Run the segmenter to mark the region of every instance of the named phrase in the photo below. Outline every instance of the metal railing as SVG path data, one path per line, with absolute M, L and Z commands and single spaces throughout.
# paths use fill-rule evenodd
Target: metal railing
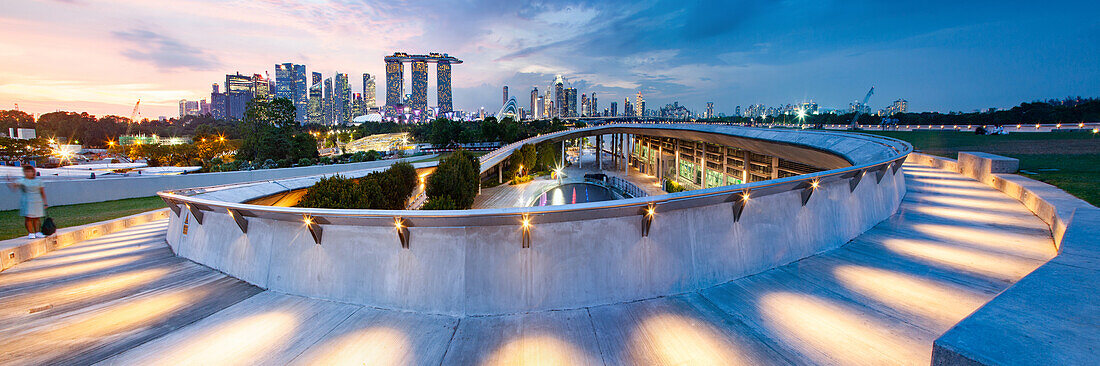
M 641 196 L 627 199 L 557 206 L 524 207 L 443 211 L 439 210 L 402 210 L 330 209 L 264 206 L 212 200 L 186 196 L 177 191 L 165 191 L 158 193 L 178 216 L 185 208 L 198 218 L 205 212 L 217 211 L 233 213 L 234 219 L 246 220 L 253 217 L 285 221 L 305 222 L 309 225 L 324 224 L 374 226 L 393 226 L 399 221 L 402 227 L 450 227 L 534 224 L 636 215 L 649 210 L 676 210 L 732 202 L 747 201 L 749 196 L 758 197 L 796 190 L 803 191 L 804 198 L 822 185 L 847 183 L 853 190 L 869 174 L 875 175 L 877 184 L 890 169 L 896 174 L 905 158 L 912 150 L 912 146 L 904 141 L 880 136 L 819 131 L 788 131 L 801 134 L 821 134 L 858 140 L 886 150 L 888 157 L 847 167 L 798 176 L 751 183 L 652 196 Z M 530 138 L 510 144 L 482 158 L 483 162 L 510 152 L 525 143 L 533 143 L 580 133 L 596 133 L 604 129 L 658 129 L 667 126 L 671 129 L 691 130 L 671 124 L 651 124 L 635 127 L 630 124 L 614 124 L 562 131 Z M 776 144 L 788 144 L 783 141 L 775 140 Z

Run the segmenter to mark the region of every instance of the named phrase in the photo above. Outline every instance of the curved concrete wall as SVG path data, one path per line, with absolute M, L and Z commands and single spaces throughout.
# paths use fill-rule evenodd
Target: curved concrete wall
M 888 160 L 858 163 L 879 164 L 850 191 L 849 179 L 823 172 L 812 176 L 826 177 L 803 206 L 803 197 L 805 176 L 668 195 L 556 207 L 553 212 L 534 212 L 529 248 L 523 248 L 520 215 L 534 208 L 454 211 L 363 211 L 390 220 L 397 215 L 412 219 L 409 249 L 403 249 L 394 227 L 378 223 L 321 225 L 323 236 L 318 246 L 304 222 L 283 217 L 249 216 L 246 235 L 224 208 L 251 209 L 248 205 L 205 207 L 201 226 L 187 207 L 172 216 L 167 240 L 176 253 L 262 287 L 282 292 L 388 308 L 456 315 L 482 315 L 569 308 L 636 300 L 706 288 L 838 247 L 893 214 L 906 190 L 903 175 Z M 738 222 L 733 219 L 734 205 L 714 196 L 755 188 Z M 290 217 L 308 212 L 337 221 L 342 210 L 279 208 Z M 657 208 L 648 237 L 642 235 L 644 215 L 633 213 L 651 203 Z M 263 194 L 260 188 L 246 194 L 220 193 L 220 200 Z M 193 200 L 194 207 L 212 206 L 212 201 Z M 894 151 L 893 159 L 903 158 L 909 150 Z M 615 211 L 600 211 L 602 205 L 615 205 Z M 450 214 L 455 221 L 437 221 Z

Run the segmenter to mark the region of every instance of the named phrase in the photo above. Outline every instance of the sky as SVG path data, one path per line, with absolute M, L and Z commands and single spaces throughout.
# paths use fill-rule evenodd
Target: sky
M 34 114 L 63 110 L 128 116 L 140 97 L 142 117 L 177 116 L 179 99 L 208 99 L 211 83 L 223 83 L 225 73 L 270 73 L 273 78 L 275 63 L 294 62 L 330 77 L 337 71 L 350 74 L 354 92 L 361 89 L 361 73 L 379 75 L 379 102 L 384 102 L 384 56 L 399 51 L 412 53 L 445 52 L 465 62 L 452 68 L 455 109 L 500 109 L 502 85 L 526 108 L 532 86 L 544 92 L 559 73 L 580 93 L 597 93 L 601 109 L 641 91 L 650 109 L 676 101 L 698 112 L 710 101 L 718 112 L 731 114 L 736 106 L 769 105 L 814 101 L 824 108 L 843 108 L 875 86 L 870 105 L 877 110 L 897 99 L 908 99 L 910 111 L 968 111 L 993 107 L 1006 108 L 1029 101 L 1070 96 L 1100 97 L 1100 1 L 890 1 L 874 0 L 752 1 L 612 0 L 578 1 L 464 0 L 460 1 L 268 0 L 6 0 L 0 3 L 0 109 L 18 108 Z M 429 105 L 435 105 L 435 67 L 429 73 Z

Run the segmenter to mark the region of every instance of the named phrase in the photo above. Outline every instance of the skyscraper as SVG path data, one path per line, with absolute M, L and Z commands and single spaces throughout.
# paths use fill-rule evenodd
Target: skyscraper
M 451 81 L 451 63 L 448 61 L 442 60 L 437 63 L 437 96 L 438 110 L 440 114 L 449 113 L 453 111 Z
M 563 117 L 566 103 L 565 102 L 564 83 L 563 79 L 561 75 L 557 75 L 554 84 L 554 102 L 556 109 L 553 113 L 553 117 Z
M 350 121 L 352 110 L 351 99 L 351 91 L 347 74 L 336 72 L 334 103 L 334 119 L 336 124 L 346 124 Z
M 226 75 L 225 88 L 225 118 L 230 119 L 242 119 L 248 103 L 253 97 L 253 80 L 249 77 L 238 73 L 231 75 Z
M 305 65 L 293 65 L 293 71 L 292 73 L 294 85 L 293 98 L 292 100 L 296 109 L 296 121 L 300 124 L 304 124 L 307 122 L 308 112 L 308 94 L 307 73 Z
M 375 78 L 368 73 L 363 73 L 363 96 L 364 104 L 365 108 L 376 108 L 376 98 L 375 94 L 376 90 L 376 83 Z
M 564 113 L 563 117 L 577 117 L 577 90 L 574 88 L 565 88 L 565 104 Z
M 555 116 L 554 100 L 551 96 L 550 90 L 546 90 L 542 99 L 543 99 L 542 118 L 551 118 Z
M 618 109 L 617 102 L 611 102 L 609 112 L 611 117 L 615 117 L 618 116 Z
M 335 115 L 335 105 L 332 78 L 326 78 L 324 81 L 324 94 L 322 106 L 323 110 L 324 125 L 334 125 L 336 120 Z
M 313 124 L 324 124 L 323 109 L 323 93 L 322 84 L 318 83 L 313 83 L 309 90 L 308 109 L 308 123 Z M 316 76 L 320 74 L 314 73 L 314 80 L 317 80 Z
M 590 111 L 590 115 L 594 116 L 598 116 L 600 112 L 598 108 L 598 106 L 597 97 L 595 92 L 593 92 L 590 97 L 589 103 Z
M 588 98 L 586 93 L 582 93 L 581 95 L 580 102 L 581 107 L 580 114 L 582 116 L 587 116 L 589 113 L 589 103 Z
M 713 102 L 708 102 L 707 101 L 706 106 L 705 118 L 714 118 L 714 112 L 713 108 L 714 106 Z
M 295 86 L 293 72 L 294 72 L 292 63 L 275 64 L 275 77 L 276 85 L 275 98 L 283 98 L 294 102 L 294 92 Z
M 645 115 L 645 100 L 643 95 L 639 90 L 636 95 L 635 106 L 634 104 L 635 115 L 641 117 Z
M 624 117 L 628 117 L 635 116 L 635 111 L 629 99 L 630 98 L 625 98 L 624 101 L 623 111 L 623 115 Z
M 216 82 L 212 84 L 211 101 L 211 114 L 214 119 L 225 119 L 227 115 L 226 104 L 226 95 L 219 90 L 219 86 Z
M 386 106 L 393 106 L 402 104 L 402 97 L 404 93 L 403 80 L 403 63 L 400 61 L 396 61 L 386 60 L 387 80 L 387 87 Z
M 503 92 L 502 105 L 507 104 L 508 98 L 508 86 L 504 85 L 506 86 L 503 86 Z
M 321 73 L 317 72 L 313 72 L 312 75 L 312 84 L 310 85 L 317 85 L 322 83 L 322 79 L 323 77 Z
M 530 119 L 537 119 L 541 116 L 539 111 L 540 107 L 539 99 L 539 95 L 537 87 L 533 87 L 530 93 L 530 115 L 533 117 Z
M 413 110 L 423 111 L 427 109 L 427 81 L 428 69 L 427 62 L 422 60 L 414 60 L 411 64 L 411 71 L 412 77 L 411 84 L 411 97 L 409 105 Z
M 252 90 L 252 97 L 255 98 L 266 101 L 270 101 L 274 100 L 274 95 L 272 86 L 272 82 L 260 74 L 254 74 L 252 77 L 252 82 L 251 86 Z

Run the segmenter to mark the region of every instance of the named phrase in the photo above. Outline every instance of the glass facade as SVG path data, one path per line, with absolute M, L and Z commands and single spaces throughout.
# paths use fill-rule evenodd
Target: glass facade
M 402 104 L 402 96 L 404 93 L 403 77 L 404 73 L 403 71 L 404 67 L 402 61 L 394 61 L 386 60 L 387 80 L 387 86 L 386 105 L 390 106 L 395 105 Z
M 437 64 L 437 96 L 439 113 L 448 113 L 453 111 L 451 81 L 451 64 L 448 62 L 442 61 Z
M 424 111 L 427 107 L 427 87 L 428 67 L 426 61 L 417 60 L 411 63 L 411 72 L 412 76 L 411 87 L 411 97 L 408 106 L 414 110 Z

